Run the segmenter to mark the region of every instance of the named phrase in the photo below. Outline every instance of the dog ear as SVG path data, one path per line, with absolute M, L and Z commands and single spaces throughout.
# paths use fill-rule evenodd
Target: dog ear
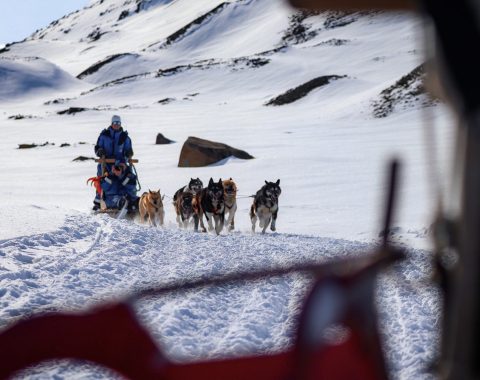
M 153 192 L 149 189 L 148 188 L 149 193 L 151 193 Z
M 269 185 L 267 184 L 269 184 L 268 181 L 265 180 L 265 184 Z
M 218 184 L 223 184 L 221 177 L 218 182 Z
M 280 184 L 280 180 L 279 178 L 276 182 L 276 185 L 279 185 Z
M 210 187 L 213 183 L 213 178 L 211 177 L 209 181 L 209 185 Z

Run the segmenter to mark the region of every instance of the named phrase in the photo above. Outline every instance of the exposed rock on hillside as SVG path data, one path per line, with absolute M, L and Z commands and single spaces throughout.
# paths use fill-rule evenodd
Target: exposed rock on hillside
M 167 46 L 182 39 L 185 35 L 195 27 L 199 26 L 209 18 L 223 10 L 228 4 L 224 2 L 220 4 L 216 7 L 207 13 L 199 17 L 185 26 L 168 37 L 165 42 L 161 47 Z
M 149 9 L 149 8 L 154 6 L 163 4 L 167 4 L 173 1 L 174 0 L 136 0 L 136 7 L 135 12 L 138 13 L 145 10 Z
M 350 42 L 350 40 L 345 39 L 341 39 L 334 38 L 324 41 L 321 42 L 313 46 L 341 46 L 346 44 Z
M 70 114 L 75 114 L 81 112 L 86 111 L 89 109 L 82 107 L 69 107 L 68 109 L 56 112 L 58 113 L 56 114 L 62 115 L 67 114 L 72 115 Z
M 416 105 L 423 107 L 434 105 L 438 100 L 431 98 L 427 93 L 424 86 L 425 74 L 425 68 L 423 63 L 406 75 L 402 77 L 394 84 L 381 92 L 378 99 L 373 102 L 373 115 L 378 118 L 385 117 L 392 113 L 395 108 L 400 107 L 405 109 L 414 107 Z
M 325 85 L 329 83 L 334 80 L 346 77 L 345 75 L 341 76 L 337 75 L 328 75 L 315 78 L 295 88 L 291 89 L 284 93 L 268 101 L 265 105 L 282 105 L 291 103 L 296 101 L 307 95 L 308 93 L 317 88 Z
M 29 119 L 35 118 L 35 116 L 31 115 L 16 114 L 16 115 L 9 116 L 8 119 L 12 120 L 16 120 Z
M 28 143 L 18 144 L 18 149 L 29 149 L 37 147 L 42 147 L 50 145 L 55 145 L 55 143 L 49 143 L 47 140 L 47 142 L 40 144 L 33 143 L 29 144 Z
M 189 137 L 184 144 L 181 151 L 178 166 L 181 167 L 201 167 L 210 165 L 232 156 L 243 159 L 253 159 L 254 157 L 244 151 L 229 146 L 225 144 L 202 139 L 195 137 Z
M 360 18 L 366 16 L 370 14 L 375 14 L 379 12 L 377 11 L 354 12 L 336 11 L 329 11 L 326 19 L 324 23 L 325 29 L 331 29 L 345 26 L 350 24 L 356 21 Z
M 249 68 L 258 68 L 270 63 L 270 59 L 257 57 L 242 57 L 229 60 L 218 60 L 212 59 L 200 61 L 193 64 L 181 65 L 165 69 L 160 69 L 155 72 L 142 73 L 121 78 L 105 83 L 88 91 L 81 94 L 84 95 L 104 88 L 121 84 L 145 78 L 160 77 L 170 76 L 195 69 L 204 70 L 210 69 L 219 66 L 227 67 L 233 71 L 237 71 Z
M 290 17 L 290 23 L 288 28 L 282 38 L 282 43 L 289 45 L 297 44 L 305 42 L 315 37 L 318 33 L 318 31 L 312 29 L 312 25 L 304 23 L 305 19 L 312 16 L 319 14 L 318 12 L 304 10 L 296 13 Z
M 91 42 L 98 41 L 101 37 L 103 35 L 107 33 L 108 32 L 103 32 L 97 27 L 91 32 L 87 35 L 87 39 Z
M 118 54 L 112 55 L 108 57 L 101 61 L 97 62 L 83 71 L 79 74 L 77 76 L 78 79 L 83 79 L 83 78 L 96 72 L 101 68 L 106 65 L 122 57 L 132 55 L 134 54 L 126 53 L 121 53 L 123 54 Z

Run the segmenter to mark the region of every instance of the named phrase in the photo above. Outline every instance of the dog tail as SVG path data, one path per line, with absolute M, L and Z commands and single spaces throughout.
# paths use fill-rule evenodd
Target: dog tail
M 255 215 L 255 202 L 254 202 L 251 207 L 250 210 L 250 218 L 253 218 Z

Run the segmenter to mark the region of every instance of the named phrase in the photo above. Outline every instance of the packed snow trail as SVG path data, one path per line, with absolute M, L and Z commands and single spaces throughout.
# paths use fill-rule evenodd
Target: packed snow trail
M 258 234 L 229 233 L 218 236 L 168 228 L 153 228 L 104 216 L 95 216 L 79 213 L 67 215 L 62 226 L 51 232 L 0 241 L 0 327 L 4 328 L 20 318 L 46 311 L 82 310 L 105 301 L 121 298 L 145 288 L 250 271 L 290 267 L 308 263 L 321 263 L 344 257 L 351 257 L 371 252 L 374 247 L 362 243 L 318 237 L 276 233 Z M 303 274 L 293 273 L 288 275 L 219 286 L 210 286 L 143 299 L 136 303 L 137 314 L 170 358 L 181 361 L 265 352 L 279 351 L 292 345 L 301 303 L 308 291 L 311 278 Z M 432 345 L 423 345 L 421 340 L 431 342 L 435 337 L 434 330 L 437 323 L 438 295 L 432 297 L 433 290 L 406 289 L 404 284 L 427 276 L 430 269 L 427 251 L 413 251 L 407 260 L 382 276 L 378 292 L 378 300 L 383 332 L 396 373 L 400 373 L 409 361 L 426 361 L 432 358 Z M 70 372 L 76 373 L 80 370 L 70 362 L 61 362 L 47 372 L 68 377 Z M 394 345 L 400 336 L 409 340 L 409 344 Z M 421 336 L 414 337 L 418 325 L 424 326 Z

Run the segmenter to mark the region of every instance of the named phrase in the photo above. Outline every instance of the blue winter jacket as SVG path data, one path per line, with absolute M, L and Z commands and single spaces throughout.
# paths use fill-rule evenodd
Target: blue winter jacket
M 120 199 L 125 197 L 131 204 L 137 199 L 136 190 L 136 176 L 128 166 L 125 171 L 121 176 L 117 176 L 111 173 L 101 181 L 101 187 L 102 185 L 104 199 L 106 203 L 107 208 L 118 208 Z
M 95 146 L 95 154 L 101 158 L 101 149 L 104 153 L 106 158 L 113 158 L 117 160 L 126 160 L 133 156 L 132 143 L 127 131 L 124 131 L 122 127 L 115 131 L 114 129 L 110 127 L 103 130 L 100 134 L 97 140 L 97 144 Z M 101 170 L 101 165 L 98 165 L 97 175 L 102 175 Z M 107 165 L 107 170 L 110 171 L 111 165 Z

